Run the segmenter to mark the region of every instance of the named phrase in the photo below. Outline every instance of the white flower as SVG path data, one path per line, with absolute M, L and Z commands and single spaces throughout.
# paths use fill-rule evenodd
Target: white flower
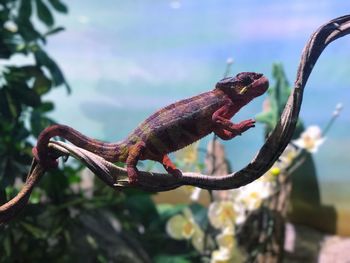
M 233 64 L 234 60 L 232 59 L 234 58 L 228 57 L 226 61 L 226 63 L 230 65 Z
M 204 252 L 204 241 L 205 235 L 201 228 L 197 225 L 199 224 L 195 224 L 194 226 L 195 230 L 192 236 L 191 241 L 192 244 L 195 249 L 200 252 Z M 207 242 L 209 241 L 207 238 Z
M 244 187 L 241 187 L 239 190 L 236 201 L 240 203 L 244 206 L 246 210 L 251 211 L 256 209 L 260 207 L 264 199 L 265 199 L 271 195 L 272 191 L 272 184 L 261 179 L 260 179 L 251 183 Z
M 337 116 L 341 113 L 340 112 L 343 108 L 343 107 L 342 103 L 338 103 L 336 106 L 336 107 L 333 113 L 333 116 Z
M 227 249 L 231 250 L 236 246 L 236 242 L 234 238 L 234 230 L 231 228 L 225 228 L 221 233 L 216 236 L 216 241 L 220 249 L 221 248 L 227 248 Z
M 169 219 L 166 225 L 166 231 L 170 237 L 174 239 L 181 240 L 191 240 L 192 245 L 201 253 L 204 249 L 204 234 L 203 232 L 196 222 L 190 209 L 185 208 L 182 215 L 180 214 L 174 216 Z
M 298 150 L 297 152 L 296 147 L 290 144 L 288 144 L 288 145 L 282 154 L 279 159 L 282 166 L 285 168 L 289 167 L 297 156 L 298 154 Z
M 320 128 L 320 127 L 313 125 L 315 126 L 309 126 L 301 135 L 299 139 L 293 141 L 294 144 L 299 147 L 311 153 L 315 153 L 317 152 L 319 147 L 325 140 L 326 139 L 322 137 L 322 132 Z
M 218 229 L 230 228 L 234 229 L 234 224 L 236 220 L 237 215 L 233 202 L 229 201 L 215 201 L 210 204 L 208 211 L 208 218 L 212 226 Z
M 10 20 L 9 20 L 5 22 L 3 26 L 4 28 L 10 32 L 15 33 L 18 31 L 18 27 L 16 23 L 14 21 Z
M 211 259 L 210 263 L 227 263 L 244 262 L 244 258 L 243 255 L 237 246 L 233 230 L 229 228 L 225 228 L 222 233 L 218 234 L 216 238 L 216 242 L 218 246 L 218 250 L 213 251 L 211 255 Z
M 195 187 L 192 192 L 190 198 L 192 201 L 198 201 L 200 196 L 201 192 L 202 189 L 197 187 Z
M 173 238 L 179 240 L 186 239 L 190 239 L 194 233 L 195 229 L 195 222 L 191 212 L 189 209 L 185 209 L 183 215 L 179 214 L 174 216 L 169 219 L 166 225 L 166 230 L 169 235 Z
M 228 263 L 232 262 L 232 254 L 231 250 L 230 250 L 226 248 L 222 247 L 223 248 L 219 248 L 219 249 L 212 252 L 210 263 Z

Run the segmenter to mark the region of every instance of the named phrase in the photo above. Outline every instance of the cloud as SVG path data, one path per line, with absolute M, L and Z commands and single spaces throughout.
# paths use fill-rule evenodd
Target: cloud
M 238 25 L 239 32 L 237 37 L 241 40 L 250 40 L 254 41 L 261 40 L 273 40 L 277 39 L 279 40 L 289 38 L 293 38 L 293 39 L 301 37 L 303 38 L 308 35 L 312 32 L 320 25 L 326 21 L 326 20 L 321 17 L 307 17 L 309 18 L 301 17 L 264 17 L 262 20 L 261 16 L 259 19 L 248 19 Z
M 119 54 L 116 54 L 114 46 L 116 41 L 104 41 L 108 36 L 96 30 L 88 30 L 81 31 L 75 30 L 65 32 L 57 37 L 55 42 L 49 46 L 49 52 L 56 54 L 57 60 L 69 79 L 83 79 L 86 81 L 95 81 L 104 78 L 126 84 L 135 79 L 144 81 L 150 83 L 154 83 L 157 79 L 157 74 L 149 68 L 149 63 L 144 63 L 137 61 L 131 57 L 126 58 Z
M 79 15 L 77 18 L 77 21 L 82 24 L 88 24 L 90 22 L 90 18 L 87 16 L 83 15 Z
M 177 9 L 181 8 L 182 5 L 180 1 L 176 0 L 172 0 L 169 5 L 171 5 L 169 6 L 173 9 Z

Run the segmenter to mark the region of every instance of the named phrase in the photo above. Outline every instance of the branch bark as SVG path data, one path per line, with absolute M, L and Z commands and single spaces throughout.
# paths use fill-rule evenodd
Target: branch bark
M 185 173 L 180 177 L 174 177 L 168 174 L 164 174 L 148 172 L 140 172 L 138 185 L 132 186 L 147 191 L 167 191 L 183 185 L 191 185 L 210 190 L 221 190 L 237 188 L 245 185 L 257 179 L 268 171 L 283 151 L 289 142 L 294 132 L 302 102 L 304 88 L 311 72 L 319 57 L 328 44 L 339 38 L 344 36 L 350 33 L 350 15 L 346 15 L 332 20 L 322 26 L 313 33 L 303 50 L 294 86 L 294 89 L 290 96 L 278 123 L 254 159 L 245 167 L 241 170 L 228 175 L 216 176 L 211 176 L 194 173 Z M 49 145 L 56 151 L 58 155 L 69 155 L 81 161 L 102 180 L 108 185 L 117 189 L 129 187 L 126 170 L 106 161 L 102 158 L 92 153 L 80 148 L 61 142 L 53 142 Z M 24 187 L 15 198 L 0 207 L 0 223 L 8 221 L 24 207 L 35 184 L 40 178 L 45 171 L 38 163 L 34 162 Z

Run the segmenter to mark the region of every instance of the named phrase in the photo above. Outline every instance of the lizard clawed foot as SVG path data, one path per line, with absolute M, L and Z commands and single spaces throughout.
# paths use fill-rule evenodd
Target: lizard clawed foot
M 255 125 L 256 121 L 253 119 L 248 119 L 243 121 L 238 124 L 240 133 L 242 133 L 253 127 L 255 127 Z
M 134 167 L 127 167 L 127 172 L 130 186 L 131 185 L 137 185 L 138 183 L 138 170 Z

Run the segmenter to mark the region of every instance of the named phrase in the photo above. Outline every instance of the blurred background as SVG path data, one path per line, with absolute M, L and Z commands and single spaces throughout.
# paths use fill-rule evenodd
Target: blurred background
M 65 27 L 66 31 L 53 37 L 48 44 L 48 50 L 52 53 L 64 72 L 73 90 L 71 97 L 62 89 L 51 92 L 48 96 L 56 101 L 56 110 L 51 114 L 58 122 L 73 126 L 87 135 L 109 141 L 121 140 L 142 121 L 154 111 L 175 101 L 212 89 L 217 81 L 221 79 L 225 70 L 227 59 L 233 58 L 232 74 L 244 71 L 262 72 L 271 79 L 273 63 L 278 62 L 283 64 L 288 79 L 293 85 L 302 49 L 313 31 L 328 20 L 346 14 L 350 9 L 350 3 L 343 1 L 294 1 L 281 3 L 274 1 L 244 1 L 157 1 L 151 3 L 147 1 L 117 1 L 87 2 L 77 0 L 69 4 L 70 12 L 68 16 L 58 17 L 59 24 Z M 334 205 L 346 214 L 350 212 L 348 184 L 350 180 L 348 172 L 350 137 L 348 131 L 350 127 L 350 111 L 346 98 L 350 96 L 350 85 L 347 47 L 350 39 L 346 37 L 330 45 L 320 58 L 308 82 L 301 112 L 305 124 L 323 127 L 327 124 L 336 104 L 343 103 L 344 110 L 328 135 L 326 144 L 314 157 L 316 165 L 322 203 Z M 262 125 L 231 141 L 223 142 L 226 147 L 227 155 L 235 170 L 241 168 L 251 160 L 263 142 Z M 256 115 L 261 110 L 263 98 L 259 98 L 233 118 L 236 122 Z M 350 229 L 342 229 L 350 235 Z
M 292 88 L 303 47 L 313 31 L 330 19 L 350 13 L 350 2 L 325 0 L 295 1 L 231 1 L 227 0 L 209 1 L 179 0 L 145 1 L 117 1 L 109 0 L 91 1 L 75 0 L 64 3 L 69 12 L 54 13 L 55 25 L 65 27 L 63 31 L 48 37 L 45 50 L 58 65 L 71 89 L 70 95 L 65 88 L 52 89 L 41 98 L 46 101 L 54 101 L 55 109 L 46 115 L 59 123 L 71 126 L 88 136 L 107 141 L 121 141 L 143 120 L 158 109 L 171 103 L 212 89 L 223 76 L 228 62 L 233 61 L 230 72 L 231 76 L 242 71 L 254 71 L 264 73 L 274 86 L 273 63 L 279 63 L 283 66 L 286 78 Z M 312 155 L 313 172 L 296 176 L 292 193 L 294 205 L 290 217 L 295 222 L 305 224 L 330 233 L 345 236 L 350 235 L 349 221 L 350 217 L 349 167 L 350 125 L 350 107 L 348 103 L 350 95 L 349 37 L 344 37 L 331 44 L 320 57 L 307 84 L 300 116 L 305 126 L 316 125 L 324 129 L 329 122 L 336 105 L 341 102 L 344 108 L 326 136 L 326 140 L 318 151 Z M 231 141 L 221 141 L 225 148 L 226 156 L 233 170 L 239 170 L 252 159 L 264 141 L 264 124 L 259 122 L 256 128 Z M 234 118 L 234 123 L 260 114 L 266 96 L 257 99 L 239 112 Z M 0 66 L 32 64 L 37 59 L 36 55 L 18 53 L 0 61 Z M 33 15 L 32 20 L 41 31 L 46 25 L 40 24 L 40 11 L 38 17 Z M 153 170 L 163 171 L 160 166 L 145 163 L 143 167 L 153 166 Z M 205 148 L 211 137 L 200 142 L 199 147 Z M 156 202 L 162 202 L 162 198 L 158 198 Z M 57 4 L 61 1 L 48 1 Z M 200 154 L 203 160 L 205 154 Z

